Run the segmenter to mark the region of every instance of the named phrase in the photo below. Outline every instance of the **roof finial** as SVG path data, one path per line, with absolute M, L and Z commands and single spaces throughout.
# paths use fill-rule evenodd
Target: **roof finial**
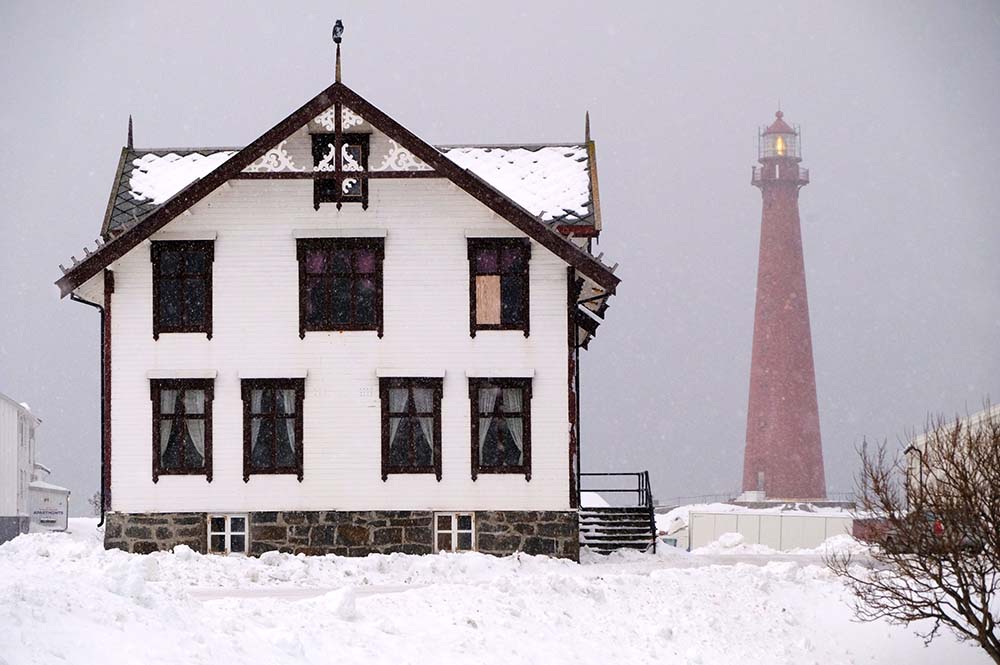
M 341 81 L 341 48 L 340 46 L 344 29 L 343 22 L 338 18 L 333 28 L 332 34 L 333 40 L 336 45 L 336 70 L 335 81 L 340 84 Z
M 589 109 L 585 115 L 585 143 L 589 143 L 591 139 Z
M 133 121 L 130 113 L 128 122 L 127 143 L 127 148 L 132 151 L 133 148 Z

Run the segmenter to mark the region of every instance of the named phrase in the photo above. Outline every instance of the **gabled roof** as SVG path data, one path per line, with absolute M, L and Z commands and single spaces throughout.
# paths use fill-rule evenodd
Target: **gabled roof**
M 135 190 L 136 169 L 142 170 L 142 163 L 135 162 L 151 155 L 162 158 L 155 150 L 129 159 L 134 150 L 124 149 L 114 192 L 107 211 L 104 231 L 113 234 L 110 239 L 68 270 L 56 283 L 64 297 L 223 184 L 238 175 L 266 152 L 335 103 L 340 103 L 358 113 L 374 126 L 404 146 L 441 176 L 445 177 L 609 292 L 613 292 L 619 281 L 609 268 L 580 247 L 551 230 L 544 221 L 469 168 L 464 168 L 437 149 L 417 137 L 345 85 L 338 82 L 330 86 L 244 148 L 226 156 L 227 149 L 205 155 L 205 150 L 172 151 L 174 162 L 185 161 L 189 168 L 195 163 L 208 167 L 218 160 L 214 168 L 172 193 L 157 190 L 137 202 L 126 200 Z M 123 191 L 126 172 L 129 184 L 128 192 Z M 469 155 L 460 152 L 462 159 L 470 159 Z M 481 159 L 481 153 L 470 161 Z M 500 148 L 479 148 L 492 151 Z

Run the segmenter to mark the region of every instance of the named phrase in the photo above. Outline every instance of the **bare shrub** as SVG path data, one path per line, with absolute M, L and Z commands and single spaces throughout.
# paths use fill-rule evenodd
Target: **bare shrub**
M 988 409 L 980 420 L 933 421 L 922 440 L 902 453 L 890 454 L 884 443 L 870 452 L 865 445 L 861 452 L 861 471 L 857 481 L 858 509 L 855 536 L 870 547 L 870 557 L 860 558 L 841 553 L 827 556 L 829 569 L 846 581 L 854 595 L 854 613 L 862 621 L 885 619 L 898 624 L 930 619 L 932 628 L 919 634 L 929 644 L 944 626 L 962 640 L 974 642 L 1000 664 L 1000 641 L 996 629 L 1000 603 L 997 598 L 1000 543 L 1000 412 Z

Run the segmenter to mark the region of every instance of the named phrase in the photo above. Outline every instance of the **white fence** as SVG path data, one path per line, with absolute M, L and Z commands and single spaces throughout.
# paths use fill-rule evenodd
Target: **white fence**
M 800 548 L 814 548 L 832 536 L 851 533 L 853 520 L 848 516 L 835 516 L 797 512 L 793 513 L 759 512 L 748 511 L 728 513 L 690 512 L 688 525 L 690 549 L 702 547 L 717 540 L 723 533 L 740 533 L 747 544 L 761 544 L 775 550 L 784 551 Z

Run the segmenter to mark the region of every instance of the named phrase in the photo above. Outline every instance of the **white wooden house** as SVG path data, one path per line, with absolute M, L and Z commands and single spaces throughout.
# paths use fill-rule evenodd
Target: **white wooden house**
M 26 406 L 0 392 L 0 543 L 22 534 L 28 532 L 30 515 L 28 487 L 31 481 L 35 463 L 35 430 L 42 422 Z
M 0 544 L 28 531 L 51 530 L 65 530 L 67 526 L 69 490 L 43 481 L 39 477 L 39 471 L 48 475 L 49 469 L 36 461 L 36 431 L 42 422 L 28 406 L 0 393 Z
M 589 248 L 601 229 L 594 142 L 574 143 L 489 146 L 431 146 L 338 80 L 244 148 L 143 149 L 123 147 L 98 245 L 63 270 L 60 291 L 101 310 L 103 343 L 103 501 L 107 514 L 106 545 L 143 553 L 184 543 L 200 551 L 255 554 L 272 549 L 310 553 L 427 552 L 470 549 L 499 554 L 523 551 L 575 558 L 578 553 L 578 359 L 602 318 L 619 279 Z

